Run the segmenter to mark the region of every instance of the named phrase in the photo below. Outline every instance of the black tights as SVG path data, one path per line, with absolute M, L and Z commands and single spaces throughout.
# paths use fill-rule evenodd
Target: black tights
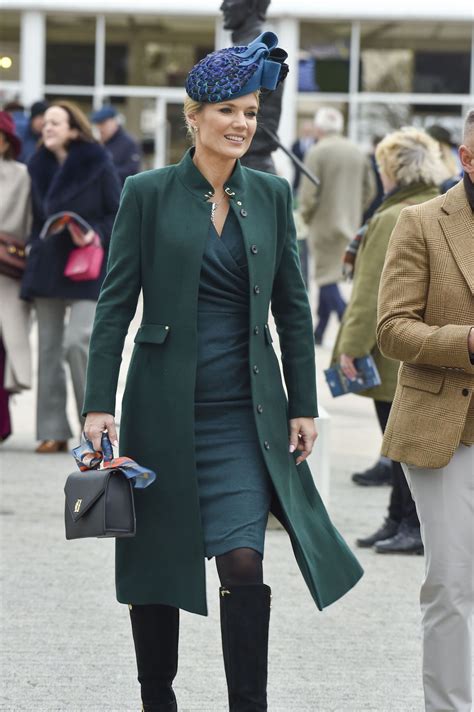
M 263 584 L 263 572 L 262 557 L 259 552 L 251 548 L 238 548 L 216 557 L 216 564 L 219 577 L 222 586 Z

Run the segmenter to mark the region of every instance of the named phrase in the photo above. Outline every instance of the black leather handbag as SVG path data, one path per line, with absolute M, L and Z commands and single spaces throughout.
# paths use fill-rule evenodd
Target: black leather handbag
M 136 532 L 136 522 L 132 481 L 118 468 L 111 468 L 72 472 L 68 477 L 64 488 L 65 496 L 65 518 L 66 540 L 91 537 L 133 537 Z

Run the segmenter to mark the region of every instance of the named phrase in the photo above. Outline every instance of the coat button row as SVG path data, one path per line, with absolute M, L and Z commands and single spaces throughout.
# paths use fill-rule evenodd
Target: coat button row
M 253 244 L 250 249 L 252 254 L 254 255 L 258 254 L 258 249 L 257 245 Z
M 260 414 L 262 414 L 264 409 L 263 410 L 263 406 L 260 404 L 258 404 L 257 407 L 257 412 Z
M 257 285 L 255 285 L 253 290 L 256 295 L 258 295 L 260 292 L 260 287 Z
M 256 325 L 253 330 L 254 335 L 259 335 L 259 329 L 258 325 Z
M 270 445 L 268 441 L 264 441 L 264 446 L 265 450 L 269 450 L 270 449 Z
M 259 373 L 259 369 L 257 365 L 254 365 L 253 367 L 253 371 L 256 375 L 257 374 Z
M 466 397 L 470 394 L 470 393 L 469 389 L 465 388 L 462 391 L 462 395 Z

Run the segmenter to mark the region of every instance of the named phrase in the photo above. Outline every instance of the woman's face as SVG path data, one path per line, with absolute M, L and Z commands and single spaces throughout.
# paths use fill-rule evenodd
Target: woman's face
M 78 134 L 77 129 L 71 129 L 69 122 L 69 116 L 65 109 L 57 106 L 53 106 L 47 109 L 44 118 L 44 125 L 42 131 L 43 142 L 46 148 L 54 153 L 65 149 L 71 141 L 77 138 Z
M 229 101 L 212 104 L 205 104 L 201 111 L 188 117 L 193 126 L 199 130 L 195 133 L 197 150 L 204 150 L 208 153 L 217 154 L 221 157 L 232 159 L 237 159 L 244 155 L 248 149 L 255 133 L 257 126 L 257 119 L 258 105 L 256 95 L 252 93 Z

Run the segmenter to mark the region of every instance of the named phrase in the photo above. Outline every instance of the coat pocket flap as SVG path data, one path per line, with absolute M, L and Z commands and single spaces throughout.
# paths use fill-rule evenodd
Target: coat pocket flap
M 446 375 L 444 371 L 423 366 L 420 366 L 407 363 L 403 363 L 400 370 L 399 381 L 400 385 L 406 386 L 427 392 L 435 393 L 439 393 L 442 387 Z
M 170 329 L 169 325 L 146 324 L 142 324 L 139 328 L 134 340 L 135 343 L 144 343 L 163 344 L 167 337 Z
M 74 522 L 77 522 L 92 506 L 103 494 L 106 488 L 108 480 L 113 471 L 104 472 L 103 470 L 94 470 L 86 472 L 74 472 L 68 476 L 64 489 L 67 507 Z

